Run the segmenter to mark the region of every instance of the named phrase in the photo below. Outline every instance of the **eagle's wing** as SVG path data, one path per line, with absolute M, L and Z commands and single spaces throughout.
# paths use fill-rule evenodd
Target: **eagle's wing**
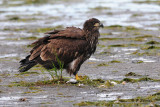
M 64 62 L 65 63 L 69 62 L 81 55 L 82 53 L 86 51 L 85 48 L 86 46 L 87 48 L 87 41 L 84 39 L 83 38 L 85 37 L 83 32 L 84 31 L 78 28 L 71 27 L 64 30 L 60 31 L 55 34 L 51 34 L 51 36 L 48 36 L 41 38 L 37 41 L 32 44 L 36 46 L 31 50 L 31 55 L 29 59 L 30 60 L 32 60 L 39 56 L 43 61 L 52 60 L 56 60 L 57 58 Z
M 64 30 L 59 31 L 55 34 L 54 32 L 51 33 L 50 31 L 51 37 L 50 36 L 51 39 L 59 37 L 74 38 L 79 39 L 84 39 L 85 35 L 84 37 L 84 31 L 82 29 L 74 27 L 68 27 Z M 49 33 L 48 32 L 48 34 L 49 34 Z
M 61 31 L 59 30 L 54 30 L 52 31 L 47 32 L 44 34 L 55 34 Z
M 43 61 L 52 60 L 56 61 L 57 59 L 57 58 L 63 62 L 66 63 L 70 62 L 75 59 L 81 55 L 85 52 L 85 47 L 87 46 L 87 42 L 84 40 L 79 40 L 73 39 L 75 40 L 69 39 L 51 39 L 49 43 L 42 48 L 41 51 L 40 56 Z

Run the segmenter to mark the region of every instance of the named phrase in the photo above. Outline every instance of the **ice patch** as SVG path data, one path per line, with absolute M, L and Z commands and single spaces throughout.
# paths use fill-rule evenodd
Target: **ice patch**
M 0 55 L 0 58 L 4 58 L 11 57 L 15 57 L 19 55 L 16 53 L 12 53 L 14 54 L 10 54 Z
M 0 44 L 7 45 L 26 45 L 30 43 L 29 41 L 11 41 L 7 42 L 5 41 L 1 41 Z
M 0 40 L 6 39 L 6 37 L 0 37 Z
M 139 49 L 135 48 L 123 48 L 120 50 L 127 51 L 135 51 Z
M 153 86 L 141 87 L 140 88 L 144 89 L 148 89 L 153 88 L 151 89 L 156 88 L 160 89 L 160 85 L 157 85 Z
M 135 51 L 139 49 L 135 48 L 115 48 L 117 47 L 113 48 L 114 50 L 114 52 L 120 52 L 125 51 L 123 52 L 131 51 Z
M 144 62 L 157 62 L 154 60 L 150 59 L 146 59 L 142 57 L 138 58 L 134 58 L 131 60 L 135 61 L 133 60 L 140 60 Z
M 99 59 L 93 58 L 95 57 L 90 57 L 89 60 L 94 61 L 104 61 L 106 60 Z
M 0 97 L 0 101 L 3 100 L 3 101 L 14 100 L 20 99 L 22 97 L 17 96 L 13 96 L 11 97 Z
M 152 30 L 156 31 L 160 30 L 159 27 L 146 27 L 143 29 L 148 30 Z

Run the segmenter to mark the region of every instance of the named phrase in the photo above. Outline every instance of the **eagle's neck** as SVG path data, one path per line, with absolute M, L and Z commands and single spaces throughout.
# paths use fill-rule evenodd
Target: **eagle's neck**
M 91 49 L 89 49 L 91 53 L 94 53 L 96 49 L 98 42 L 98 38 L 100 35 L 98 30 L 90 31 L 87 30 L 86 33 L 86 40 L 88 41 L 90 48 Z

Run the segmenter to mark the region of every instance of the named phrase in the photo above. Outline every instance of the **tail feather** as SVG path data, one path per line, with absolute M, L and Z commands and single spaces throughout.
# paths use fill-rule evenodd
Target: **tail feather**
M 26 58 L 21 60 L 20 63 L 19 72 L 24 72 L 28 70 L 37 64 L 35 61 L 29 61 L 29 59 L 30 55 L 29 54 Z

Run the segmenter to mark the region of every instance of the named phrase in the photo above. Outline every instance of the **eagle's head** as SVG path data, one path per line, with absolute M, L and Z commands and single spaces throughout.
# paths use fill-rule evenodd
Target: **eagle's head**
M 83 30 L 92 31 L 98 31 L 101 26 L 103 29 L 103 25 L 98 19 L 94 18 L 92 18 L 86 21 L 85 22 L 83 26 Z

